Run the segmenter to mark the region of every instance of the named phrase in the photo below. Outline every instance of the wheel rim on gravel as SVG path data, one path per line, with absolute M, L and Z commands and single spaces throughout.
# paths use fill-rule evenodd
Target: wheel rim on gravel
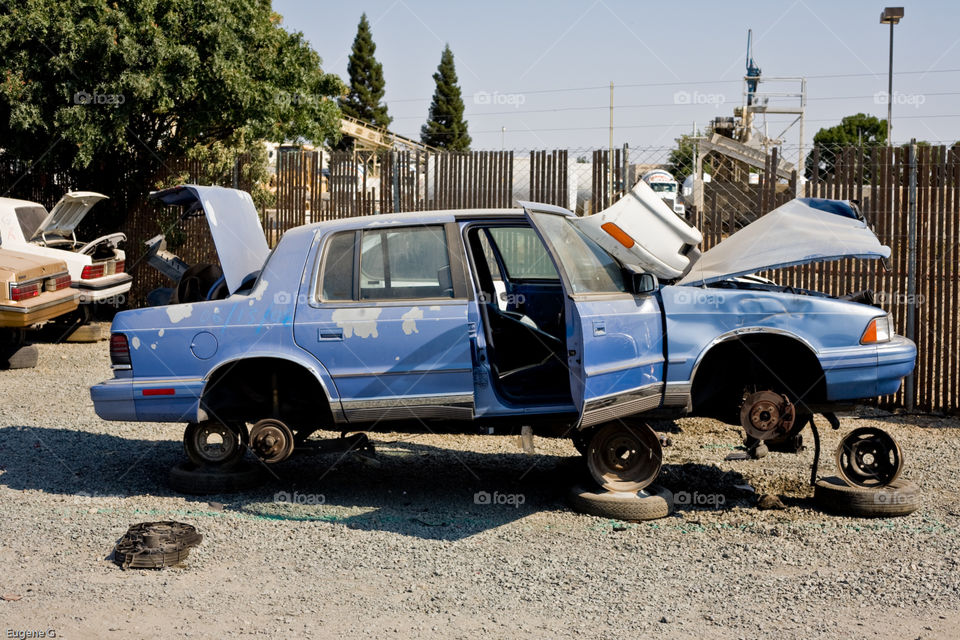
M 836 453 L 836 460 L 839 473 L 848 484 L 863 487 L 880 487 L 888 485 L 898 477 L 902 468 L 903 460 L 902 453 L 898 445 L 891 435 L 880 429 L 872 427 L 862 427 L 856 429 L 842 439 Z
M 289 427 L 281 421 L 273 419 L 265 419 L 256 423 L 250 430 L 250 445 L 255 454 L 266 463 L 273 464 L 283 461 L 291 455 L 294 448 L 294 435 Z
M 201 424 L 194 430 L 192 439 L 187 443 L 200 458 L 209 464 L 216 465 L 232 459 L 236 456 L 238 449 L 241 445 L 239 436 L 233 429 L 222 423 L 214 421 L 208 421 Z
M 594 480 L 606 489 L 613 491 L 638 491 L 652 484 L 659 473 L 662 461 L 662 449 L 658 438 L 651 428 L 645 424 L 629 424 L 622 421 L 602 426 L 591 438 L 587 456 L 587 466 Z

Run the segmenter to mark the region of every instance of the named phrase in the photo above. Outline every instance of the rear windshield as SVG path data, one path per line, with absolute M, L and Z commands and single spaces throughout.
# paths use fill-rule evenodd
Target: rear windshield
M 31 240 L 48 214 L 45 208 L 39 204 L 32 206 L 24 206 L 15 208 L 16 215 L 25 240 Z

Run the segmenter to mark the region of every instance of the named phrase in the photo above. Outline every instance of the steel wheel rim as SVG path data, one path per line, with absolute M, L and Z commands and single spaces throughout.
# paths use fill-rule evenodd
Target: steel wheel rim
M 218 422 L 209 422 L 202 425 L 196 430 L 193 440 L 193 448 L 203 459 L 212 464 L 217 464 L 231 459 L 236 453 L 240 445 L 238 435 L 226 425 Z M 220 443 L 210 443 L 210 438 L 215 435 L 220 437 Z
M 883 430 L 872 427 L 862 427 L 855 430 L 842 439 L 836 453 L 837 468 L 842 478 L 850 485 L 865 487 L 880 487 L 888 485 L 898 478 L 903 466 L 902 450 L 892 436 Z
M 607 424 L 600 428 L 591 439 L 587 454 L 587 465 L 595 481 L 603 487 L 613 491 L 633 492 L 642 490 L 653 483 L 659 473 L 662 461 L 662 449 L 656 434 L 645 424 L 629 424 L 622 422 Z

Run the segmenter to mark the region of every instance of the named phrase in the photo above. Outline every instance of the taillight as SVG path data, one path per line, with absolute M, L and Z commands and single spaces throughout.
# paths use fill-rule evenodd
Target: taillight
M 105 273 L 105 265 L 102 263 L 94 265 L 88 265 L 83 268 L 81 275 L 81 279 L 87 280 L 102 277 Z
M 120 273 L 124 273 L 125 267 L 125 261 L 120 260 L 122 261 L 116 261 L 115 266 L 115 273 L 120 274 Z
M 10 284 L 10 299 L 15 302 L 31 298 L 40 295 L 40 284 L 36 282 L 28 284 Z
M 124 334 L 118 333 L 112 333 L 110 341 L 110 356 L 112 365 L 131 365 L 130 353 L 127 338 Z
M 68 273 L 62 275 L 47 279 L 44 284 L 44 290 L 48 292 L 57 291 L 71 286 L 71 279 Z

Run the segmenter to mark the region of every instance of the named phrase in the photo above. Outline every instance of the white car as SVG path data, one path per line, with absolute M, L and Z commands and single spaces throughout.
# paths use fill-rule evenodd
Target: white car
M 125 253 L 118 246 L 127 239 L 123 233 L 113 233 L 88 242 L 76 240 L 75 229 L 92 207 L 107 196 L 93 192 L 76 191 L 67 193 L 49 212 L 39 203 L 9 198 L 0 198 L 0 244 L 3 248 L 64 261 L 67 265 L 73 286 L 79 293 L 81 303 L 116 302 L 128 293 L 131 287 L 132 277 L 125 272 Z

